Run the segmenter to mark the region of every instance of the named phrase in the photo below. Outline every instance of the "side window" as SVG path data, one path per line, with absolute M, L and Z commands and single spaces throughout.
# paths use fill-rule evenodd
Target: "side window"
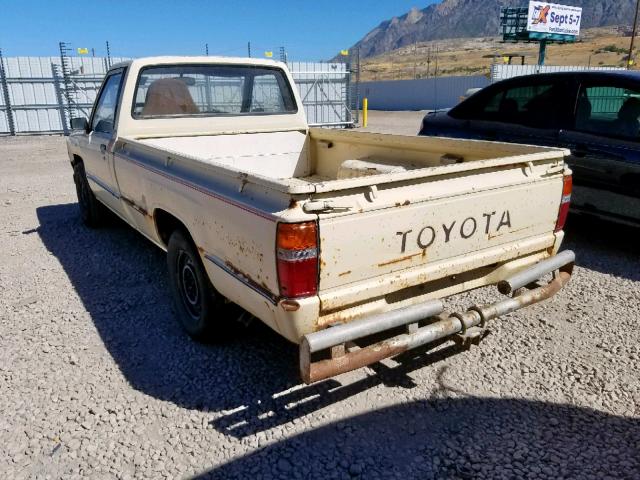
M 481 120 L 517 124 L 534 128 L 566 128 L 569 122 L 567 112 L 571 111 L 570 94 L 570 88 L 565 81 L 554 82 L 525 85 L 521 84 L 503 89 L 484 97 L 472 107 L 464 118 L 476 120 Z
M 477 111 L 477 115 L 490 114 L 496 114 L 499 112 L 501 103 L 505 95 L 505 90 L 502 90 L 489 97 L 485 105 L 481 106 Z
M 95 131 L 109 134 L 113 133 L 118 96 L 122 77 L 122 73 L 117 73 L 108 77 L 97 101 L 91 124 L 91 129 Z
M 640 138 L 640 91 L 613 85 L 600 84 L 602 85 L 583 86 L 580 92 L 576 107 L 575 130 L 607 136 L 637 140 Z
M 505 88 L 500 89 L 493 87 L 488 87 L 452 109 L 448 114 L 454 118 L 465 120 L 493 120 L 495 115 L 498 111 L 500 102 L 503 97 L 505 92 Z M 488 116 L 492 118 L 485 118 Z

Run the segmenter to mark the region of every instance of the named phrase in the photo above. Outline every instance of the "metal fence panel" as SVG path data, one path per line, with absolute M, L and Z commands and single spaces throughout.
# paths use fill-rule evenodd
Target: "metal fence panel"
M 107 58 L 101 57 L 67 57 L 71 71 L 69 78 L 72 104 L 68 106 L 67 101 L 60 57 L 4 57 L 3 61 L 6 71 L 6 78 L 15 130 L 19 134 L 68 132 L 69 114 L 88 116 L 108 66 Z M 352 126 L 357 120 L 357 102 L 353 95 L 353 74 L 346 63 L 326 63 L 290 62 L 289 66 L 300 93 L 309 123 L 313 125 L 342 126 Z M 0 92 L 0 133 L 9 133 L 8 112 Z M 129 59 L 122 57 L 111 57 L 111 65 Z
M 16 133 L 46 133 L 63 132 L 67 127 L 65 114 L 66 104 L 63 93 L 64 86 L 61 76 L 61 57 L 4 57 L 4 61 L 7 84 Z M 72 81 L 76 83 L 79 100 L 77 109 L 87 116 L 108 67 L 106 58 L 90 57 L 71 57 L 71 64 L 73 72 Z M 0 104 L 0 132 L 9 133 L 6 105 L 3 100 Z M 118 57 L 110 59 L 113 64 L 127 59 Z
M 526 65 L 518 65 L 500 64 L 496 63 L 491 66 L 491 78 L 492 82 L 502 80 L 519 76 L 546 73 L 581 71 L 610 71 L 625 70 L 624 68 L 618 67 L 594 67 L 576 66 Z
M 6 81 L 5 60 L 0 49 L 0 134 L 13 133 L 9 120 L 9 113 L 5 99 L 9 96 L 8 85 Z
M 352 73 L 346 63 L 331 63 L 289 62 L 288 65 L 299 91 L 309 125 L 352 126 L 355 122 L 353 112 L 357 107 L 350 97 L 350 92 L 352 80 Z

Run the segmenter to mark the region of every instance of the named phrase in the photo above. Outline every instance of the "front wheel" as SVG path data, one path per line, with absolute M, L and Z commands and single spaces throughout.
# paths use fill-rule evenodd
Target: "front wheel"
M 206 341 L 225 336 L 229 331 L 229 326 L 234 323 L 232 304 L 227 304 L 222 296 L 214 289 L 209 280 L 199 255 L 190 239 L 181 230 L 176 230 L 171 236 L 169 241 L 167 258 L 170 282 L 174 303 L 180 322 L 189 335 L 199 341 Z
M 77 194 L 81 220 L 87 226 L 94 228 L 99 226 L 104 223 L 105 212 L 105 208 L 96 198 L 89 185 L 83 163 L 78 161 L 73 167 L 73 176 Z

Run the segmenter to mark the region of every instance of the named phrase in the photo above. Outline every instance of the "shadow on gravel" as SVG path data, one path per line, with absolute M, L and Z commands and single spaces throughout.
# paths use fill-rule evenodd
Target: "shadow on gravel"
M 471 398 L 453 399 L 449 398 L 419 401 L 370 412 L 300 434 L 269 446 L 194 477 L 204 479 L 265 478 L 329 478 L 474 479 L 478 478 L 613 479 L 640 479 L 640 420 L 614 416 L 574 406 L 510 399 Z
M 415 386 L 408 374 L 461 352 L 461 347 L 440 345 L 429 350 L 421 349 L 399 356 L 393 368 L 380 364 L 374 366 L 375 374 L 344 385 L 336 380 L 329 380 L 309 386 L 299 386 L 297 348 L 257 321 L 236 339 L 220 345 L 204 345 L 193 342 L 180 328 L 173 314 L 168 287 L 164 253 L 119 220 L 104 229 L 92 230 L 80 225 L 76 204 L 43 206 L 36 210 L 40 225 L 37 231 L 46 247 L 60 262 L 77 294 L 88 312 L 105 346 L 132 387 L 148 395 L 183 407 L 212 413 L 211 424 L 222 433 L 241 438 L 279 426 L 379 385 L 411 388 Z M 640 274 L 629 265 L 629 245 L 611 249 L 612 238 L 590 247 L 589 236 L 570 235 L 570 246 L 577 250 L 582 266 L 634 278 Z M 403 416 L 428 415 L 419 421 L 425 425 L 436 425 L 436 429 L 461 428 L 466 420 L 452 421 L 450 428 L 434 413 L 448 404 L 438 403 L 402 407 L 381 413 L 382 423 L 375 414 L 354 421 L 362 428 L 369 422 L 390 432 L 377 431 L 380 454 L 387 454 L 383 446 L 396 442 L 386 440 L 390 435 L 403 436 L 404 429 L 395 432 Z M 474 402 L 466 401 L 451 404 L 456 417 L 466 418 L 480 429 L 492 428 L 487 411 L 494 409 L 514 414 L 516 422 L 523 422 L 517 403 L 478 400 Z M 552 407 L 549 414 L 542 414 L 543 406 L 525 405 L 536 425 L 549 415 L 565 425 L 560 417 L 571 410 Z M 332 436 L 348 435 L 338 427 L 332 427 L 304 437 L 299 441 L 310 442 L 327 434 L 328 452 L 334 452 Z M 415 435 L 406 439 L 405 449 L 414 455 L 421 442 L 429 440 Z M 599 429 L 589 427 L 587 436 L 578 431 L 576 435 L 584 440 L 597 433 Z M 369 448 L 365 445 L 352 444 L 354 451 Z M 242 464 L 236 463 L 226 467 L 231 473 Z M 367 435 L 351 442 L 369 442 Z M 544 441 L 539 447 L 538 455 L 544 452 Z M 407 457 L 400 464 L 411 462 L 413 457 Z M 545 431 L 535 430 L 537 435 L 546 435 Z M 638 445 L 629 443 L 626 450 Z M 251 456 L 245 463 L 251 465 Z
M 563 248 L 572 249 L 576 252 L 577 264 L 588 269 L 637 281 L 640 281 L 640 270 L 637 265 L 640 260 L 640 229 L 608 222 L 597 218 L 577 215 L 570 215 L 565 229 L 566 233 Z
M 380 384 L 411 388 L 415 386 L 407 373 L 461 351 L 460 347 L 452 346 L 427 353 L 426 349 L 413 351 L 397 358 L 398 366 L 390 368 L 380 364 L 375 367 L 376 375 L 345 385 L 331 379 L 307 387 L 299 385 L 297 346 L 288 342 L 256 320 L 236 339 L 217 345 L 204 345 L 194 342 L 183 332 L 173 314 L 167 282 L 165 254 L 117 218 L 108 227 L 94 230 L 84 227 L 79 221 L 76 204 L 41 206 L 36 210 L 40 225 L 37 231 L 47 249 L 58 259 L 91 318 L 105 346 L 132 387 L 155 398 L 172 402 L 182 407 L 215 413 L 211 424 L 223 433 L 237 437 L 243 437 L 283 424 Z

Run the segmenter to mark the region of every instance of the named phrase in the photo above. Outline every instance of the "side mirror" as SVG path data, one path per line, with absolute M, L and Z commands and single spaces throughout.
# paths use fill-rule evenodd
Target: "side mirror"
M 79 130 L 88 131 L 88 127 L 89 127 L 87 119 L 84 117 L 78 117 L 76 118 L 72 118 L 71 121 L 71 126 L 72 130 Z

